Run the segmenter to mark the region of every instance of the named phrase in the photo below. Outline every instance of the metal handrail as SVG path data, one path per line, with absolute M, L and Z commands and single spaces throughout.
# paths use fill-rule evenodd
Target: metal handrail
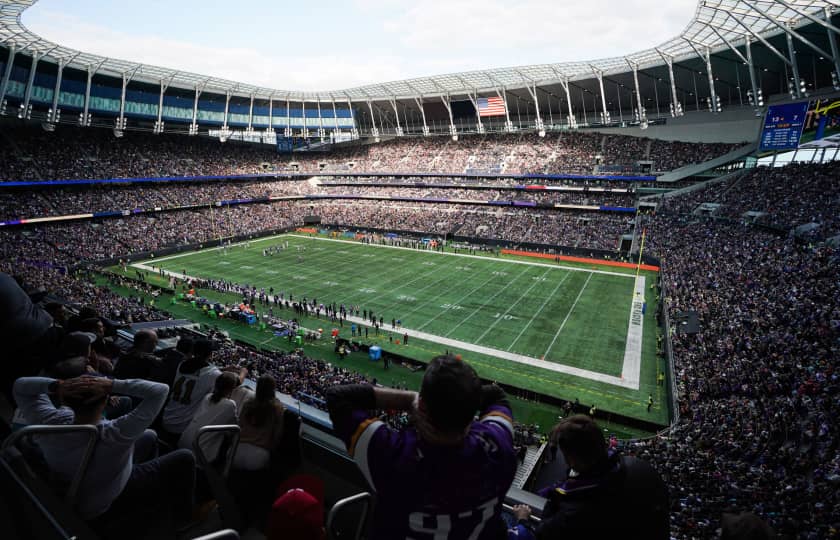
M 95 425 L 30 425 L 12 433 L 2 442 L 2 450 L 13 447 L 25 437 L 39 435 L 51 436 L 65 434 L 73 434 L 88 435 L 88 440 L 75 474 L 64 497 L 67 504 L 73 507 L 81 482 L 85 475 L 96 444 L 99 437 L 99 432 Z
M 506 503 L 503 503 L 502 507 L 503 509 L 504 510 L 508 512 L 513 513 L 514 507 Z M 535 522 L 536 523 L 541 523 L 541 518 L 532 514 L 533 515 L 530 515 L 528 519 Z
M 240 536 L 236 530 L 230 529 L 221 530 L 198 537 L 193 538 L 193 540 L 239 540 Z
M 201 440 L 209 434 L 218 433 L 230 434 L 232 437 L 232 442 L 228 448 L 224 465 L 220 473 L 223 478 L 227 478 L 237 449 L 240 437 L 240 427 L 237 425 L 211 425 L 200 428 L 197 433 L 193 442 L 193 449 L 195 456 L 202 468 L 207 469 L 210 464 L 200 445 Z
M 372 495 L 368 492 L 363 492 L 340 500 L 335 503 L 328 514 L 326 525 L 327 535 L 330 540 L 337 538 L 332 533 L 332 528 L 335 517 L 338 513 L 346 507 L 361 501 L 363 504 L 355 535 L 353 540 L 359 540 L 363 531 L 364 526 L 366 522 L 372 498 Z

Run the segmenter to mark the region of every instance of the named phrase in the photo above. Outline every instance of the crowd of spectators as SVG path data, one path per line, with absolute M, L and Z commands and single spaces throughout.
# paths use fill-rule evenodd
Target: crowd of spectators
M 605 187 L 579 186 L 565 190 L 515 190 L 503 185 L 487 185 L 479 189 L 465 189 L 454 186 L 377 185 L 342 183 L 321 183 L 309 180 L 301 181 L 282 180 L 273 182 L 255 181 L 234 181 L 163 185 L 152 187 L 137 185 L 120 187 L 104 186 L 18 190 L 14 192 L 0 192 L 0 219 L 9 220 L 115 211 L 170 209 L 188 206 L 209 206 L 220 201 L 263 198 L 268 197 L 343 196 L 494 201 L 526 201 L 541 204 L 557 204 L 634 206 L 635 190 L 627 185 Z
M 251 174 L 274 171 L 289 172 L 365 172 L 538 173 L 571 173 L 592 174 L 599 165 L 614 171 L 636 171 L 638 161 L 652 161 L 654 170 L 663 171 L 726 153 L 733 145 L 690 143 L 669 143 L 620 135 L 605 135 L 595 132 L 571 132 L 540 137 L 533 133 L 462 136 L 456 142 L 449 137 L 399 138 L 376 144 L 353 145 L 326 152 L 279 154 L 272 146 L 230 142 L 224 143 L 208 138 L 126 132 L 122 138 L 114 138 L 110 130 L 61 127 L 54 132 L 44 132 L 35 127 L 16 127 L 5 130 L 0 158 L 0 180 L 76 179 Z
M 737 220 L 711 220 L 690 214 L 699 202 L 719 202 L 726 217 L 739 218 L 748 210 L 767 212 L 762 222 L 787 227 L 818 221 L 822 238 L 837 234 L 837 166 L 833 164 L 752 170 L 728 182 L 666 200 L 657 213 L 641 217 L 648 232 L 646 250 L 662 259 L 663 303 L 673 322 L 682 312 L 697 312 L 700 329 L 695 335 L 671 328 L 680 421 L 659 437 L 626 443 L 624 449 L 649 461 L 662 475 L 671 492 L 671 522 L 673 538 L 712 537 L 724 511 L 751 511 L 763 517 L 780 533 L 808 540 L 835 536 L 840 525 L 840 434 L 835 420 L 840 413 L 836 365 L 840 344 L 840 253 L 827 246 L 769 232 Z M 382 203 L 330 200 L 235 206 L 4 230 L 0 234 L 0 271 L 20 275 L 31 286 L 68 301 L 70 308 L 122 323 L 166 318 L 166 314 L 150 306 L 151 291 L 140 289 L 125 298 L 92 283 L 85 274 L 63 273 L 54 267 L 146 250 L 301 224 L 304 215 L 317 214 L 330 225 L 459 234 L 491 239 L 613 249 L 619 236 L 634 231 L 635 218 L 611 214 L 567 213 L 521 208 L 487 209 L 470 205 L 418 203 Z M 363 381 L 364 377 L 299 353 L 258 353 L 221 339 L 211 359 L 221 365 L 250 367 L 253 376 L 269 374 L 277 380 L 277 389 L 321 407 L 328 387 Z M 398 141 L 408 155 L 424 154 L 431 164 L 465 157 L 450 139 L 437 139 L 432 146 L 422 141 Z M 502 136 L 482 141 L 488 159 L 473 160 L 476 166 L 489 167 L 501 154 Z M 110 201 L 134 201 L 132 192 L 100 193 Z M 50 200 L 21 197 L 22 205 L 36 210 Z M 13 172 L 44 164 L 34 158 L 9 169 Z M 207 198 L 229 193 L 222 185 L 208 187 Z M 379 163 L 388 162 L 387 144 L 377 149 Z M 174 201 L 166 189 L 152 188 L 163 199 Z M 589 141 L 591 148 L 608 149 L 609 143 Z M 64 171 L 64 164 L 50 162 L 50 171 Z M 6 196 L 0 204 L 15 204 L 15 196 Z M 557 143 L 551 136 L 533 146 Z M 675 156 L 678 164 L 692 157 Z M 13 160 L 5 149 L 1 159 Z
M 835 249 L 773 234 L 740 222 L 701 219 L 677 212 L 669 205 L 664 211 L 646 219 L 649 251 L 663 258 L 664 301 L 672 322 L 681 313 L 695 311 L 699 317 L 700 333 L 672 332 L 674 363 L 681 419 L 666 435 L 631 445 L 633 450 L 656 465 L 672 491 L 672 527 L 678 538 L 707 537 L 718 527 L 720 513 L 734 508 L 763 515 L 778 532 L 798 538 L 828 538 L 838 530 L 840 511 L 840 433 L 834 420 L 840 412 L 836 364 L 840 339 L 840 284 L 837 280 L 840 256 Z
M 517 243 L 535 243 L 615 251 L 620 235 L 633 232 L 634 216 L 601 212 L 580 213 L 574 211 L 540 210 L 509 207 L 500 209 L 473 205 L 399 202 L 377 202 L 327 199 L 323 200 L 289 201 L 176 211 L 49 224 L 38 227 L 11 227 L 0 229 L 0 257 L 52 265 L 70 266 L 79 261 L 92 261 L 116 258 L 126 254 L 153 251 L 164 248 L 195 244 L 238 235 L 258 234 L 263 231 L 303 226 L 305 216 L 320 215 L 323 224 L 345 228 L 361 227 L 443 235 L 457 234 L 489 239 L 495 238 Z
M 712 203 L 720 206 L 715 215 L 733 219 L 750 221 L 787 230 L 810 224 L 818 226 L 802 235 L 811 239 L 825 239 L 840 235 L 840 184 L 836 180 L 840 173 L 840 162 L 834 161 L 821 164 L 797 163 L 778 168 L 760 167 L 750 169 L 722 182 L 712 184 L 702 189 L 695 190 L 678 197 L 663 198 L 663 207 L 671 212 L 692 213 L 701 203 Z

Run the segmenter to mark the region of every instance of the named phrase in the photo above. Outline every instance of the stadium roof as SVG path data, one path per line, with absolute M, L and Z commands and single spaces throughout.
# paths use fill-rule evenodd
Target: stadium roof
M 840 0 L 700 0 L 694 17 L 681 34 L 653 48 L 618 57 L 597 60 L 521 66 L 464 72 L 394 81 L 329 91 L 301 91 L 267 88 L 224 79 L 96 55 L 64 47 L 38 36 L 21 23 L 21 14 L 38 0 L 0 0 L 0 39 L 5 46 L 14 46 L 18 52 L 36 53 L 61 65 L 141 82 L 230 94 L 299 101 L 381 101 L 427 97 L 473 95 L 510 89 L 527 88 L 593 78 L 597 74 L 604 76 L 625 73 L 634 68 L 644 69 L 704 56 L 708 52 L 732 50 L 746 41 L 760 42 L 780 55 L 768 42 L 768 38 L 786 32 L 796 40 L 809 44 L 808 38 L 796 32 L 798 27 L 815 23 L 837 31 L 827 20 L 840 9 Z

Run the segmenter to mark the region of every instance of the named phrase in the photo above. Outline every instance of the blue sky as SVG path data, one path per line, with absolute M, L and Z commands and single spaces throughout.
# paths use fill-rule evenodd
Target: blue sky
M 23 24 L 44 37 L 87 52 L 196 72 L 281 89 L 328 90 L 412 77 L 486 68 L 539 63 L 587 60 L 624 54 L 656 45 L 680 32 L 693 16 L 697 0 L 585 0 L 431 0 L 411 2 L 392 0 L 322 0 L 310 3 L 255 0 L 232 2 L 188 0 L 149 0 L 137 1 L 103 0 L 41 0 L 24 14 Z

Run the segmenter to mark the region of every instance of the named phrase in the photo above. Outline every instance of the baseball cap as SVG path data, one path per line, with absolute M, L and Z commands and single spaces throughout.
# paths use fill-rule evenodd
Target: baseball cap
M 269 515 L 266 530 L 267 540 L 323 540 L 325 536 L 323 503 L 317 500 L 315 496 L 300 488 L 292 488 L 281 495 L 273 504 Z

